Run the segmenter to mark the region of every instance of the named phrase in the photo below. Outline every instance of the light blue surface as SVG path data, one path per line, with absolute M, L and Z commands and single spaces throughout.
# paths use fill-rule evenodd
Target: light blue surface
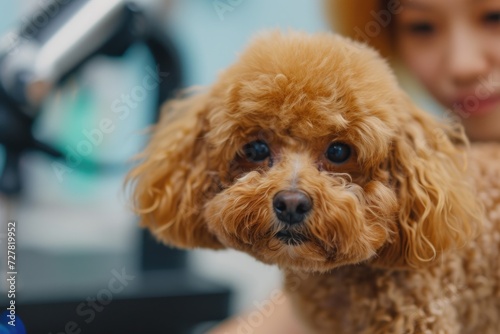
M 19 1 L 7 0 L 0 0 L 0 32 L 2 34 L 10 28 L 14 26 L 14 25 L 18 19 L 19 5 Z

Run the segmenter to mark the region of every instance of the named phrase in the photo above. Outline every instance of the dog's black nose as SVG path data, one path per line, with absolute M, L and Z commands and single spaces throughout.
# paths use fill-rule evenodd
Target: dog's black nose
M 297 224 L 303 222 L 307 213 L 312 209 L 312 203 L 309 197 L 304 193 L 300 191 L 279 191 L 275 196 L 273 200 L 273 207 L 276 215 L 279 220 L 290 225 Z

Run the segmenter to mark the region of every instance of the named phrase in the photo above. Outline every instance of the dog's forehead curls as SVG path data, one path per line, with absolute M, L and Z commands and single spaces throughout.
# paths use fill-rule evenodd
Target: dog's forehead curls
M 398 86 L 387 64 L 371 49 L 336 35 L 270 32 L 255 39 L 234 65 L 223 72 L 215 84 L 205 93 L 169 102 L 139 165 L 129 176 L 135 183 L 135 204 L 144 224 L 162 241 L 180 247 L 237 248 L 267 263 L 273 263 L 292 270 L 327 271 L 339 266 L 369 261 L 382 265 L 420 266 L 432 260 L 442 251 L 462 244 L 475 233 L 475 216 L 479 216 L 476 206 L 460 204 L 476 201 L 464 177 L 463 150 L 467 143 L 461 128 L 440 123 L 414 106 Z
M 374 154 L 386 155 L 389 141 L 397 124 L 394 118 L 395 105 L 400 104 L 397 83 L 388 66 L 374 51 L 362 45 L 351 42 L 340 36 L 324 33 L 311 37 L 301 33 L 285 34 L 275 32 L 264 34 L 256 38 L 233 66 L 224 72 L 212 90 L 213 96 L 228 100 L 226 114 L 213 114 L 213 123 L 221 121 L 217 116 L 223 116 L 225 122 L 232 121 L 236 123 L 235 127 L 226 127 L 225 130 L 237 132 L 242 125 L 251 124 L 256 128 L 284 134 L 299 140 L 310 141 L 312 133 L 316 137 L 330 137 L 334 134 L 346 134 L 353 141 L 360 140 L 371 143 L 373 147 L 364 147 L 359 153 L 361 158 L 370 161 Z M 376 135 L 371 129 L 378 126 L 379 130 Z M 218 139 L 225 138 L 216 132 Z

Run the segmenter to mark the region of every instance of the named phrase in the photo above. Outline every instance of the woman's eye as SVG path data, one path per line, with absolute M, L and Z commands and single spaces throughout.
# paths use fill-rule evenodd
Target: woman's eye
M 432 34 L 435 30 L 435 28 L 432 24 L 424 22 L 409 24 L 406 29 L 411 33 L 417 35 L 428 35 Z
M 488 24 L 496 24 L 500 23 L 500 11 L 498 12 L 492 12 L 488 13 L 483 17 L 483 21 Z
M 332 162 L 338 164 L 344 163 L 345 162 L 350 158 L 351 154 L 351 150 L 350 146 L 344 143 L 340 142 L 333 142 L 328 148 L 326 153 L 326 157 Z
M 245 156 L 249 161 L 254 162 L 261 162 L 267 159 L 270 155 L 270 151 L 269 147 L 265 142 L 261 141 L 256 141 L 249 143 L 244 146 L 243 149 Z

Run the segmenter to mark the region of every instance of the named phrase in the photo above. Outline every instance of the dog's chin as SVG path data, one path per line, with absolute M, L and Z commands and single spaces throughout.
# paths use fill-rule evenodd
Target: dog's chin
M 275 236 L 279 241 L 286 245 L 291 246 L 298 246 L 308 241 L 309 240 L 307 236 L 299 232 L 296 232 L 285 229 L 278 231 Z
M 373 257 L 376 253 L 358 254 L 356 257 L 351 254 L 343 254 L 334 246 L 327 246 L 310 236 L 299 232 L 286 230 L 281 230 L 273 234 L 271 238 L 257 240 L 251 243 L 243 243 L 238 239 L 223 240 L 223 243 L 228 247 L 242 251 L 267 264 L 276 265 L 282 269 L 295 271 L 325 273 L 346 265 L 358 264 L 367 260 Z

